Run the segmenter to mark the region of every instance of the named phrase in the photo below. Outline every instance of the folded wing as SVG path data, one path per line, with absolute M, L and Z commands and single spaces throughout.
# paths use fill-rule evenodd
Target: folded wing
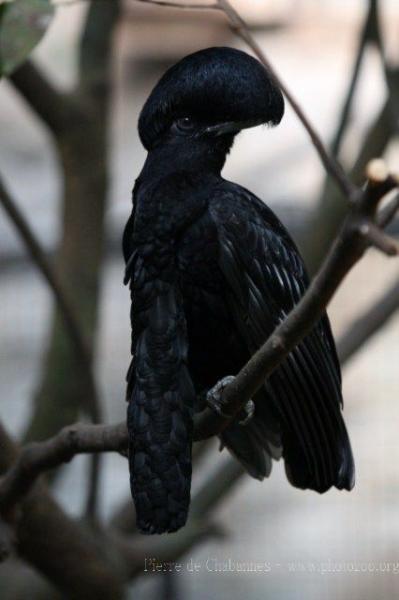
M 255 418 L 246 433 L 241 432 L 238 424 L 226 432 L 224 441 L 239 458 L 245 447 L 242 438 L 249 435 L 263 448 L 267 465 L 271 456 L 278 456 L 278 447 L 280 442 L 288 478 L 294 486 L 323 492 L 332 487 L 351 489 L 354 483 L 354 467 L 351 447 L 341 411 L 342 401 L 340 369 L 327 315 L 326 314 L 271 375 L 256 398 Z M 239 186 L 228 183 L 211 205 L 212 218 L 218 230 L 219 246 L 219 263 L 226 285 L 227 301 L 240 335 L 252 355 L 299 301 L 309 283 L 302 260 L 295 245 L 277 218 L 261 201 Z M 256 469 L 252 464 L 252 475 L 259 476 L 267 475 L 270 468 L 256 474 Z

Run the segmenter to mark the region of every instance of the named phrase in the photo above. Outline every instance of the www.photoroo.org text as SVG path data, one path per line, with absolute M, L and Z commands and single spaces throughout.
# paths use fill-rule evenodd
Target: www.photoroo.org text
M 363 561 L 359 560 L 351 561 L 338 561 L 330 559 L 323 561 L 289 561 L 285 562 L 261 561 L 252 560 L 248 561 L 237 560 L 232 558 L 219 559 L 215 557 L 209 557 L 204 560 L 195 560 L 191 558 L 184 562 L 161 561 L 154 557 L 149 557 L 144 560 L 143 571 L 152 573 L 159 572 L 178 572 L 196 573 L 203 572 L 224 574 L 233 573 L 266 574 L 277 571 L 283 571 L 287 573 L 304 573 L 325 575 L 330 574 L 356 573 L 373 574 L 386 574 L 399 575 L 399 561 Z

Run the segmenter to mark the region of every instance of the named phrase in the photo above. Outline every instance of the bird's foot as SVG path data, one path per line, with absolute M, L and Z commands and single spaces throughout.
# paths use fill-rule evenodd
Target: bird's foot
M 227 376 L 217 382 L 215 386 L 209 390 L 206 396 L 206 402 L 217 414 L 225 418 L 232 418 L 232 415 L 223 411 L 223 391 L 228 385 L 234 381 L 235 377 L 233 376 Z M 253 417 L 255 406 L 253 401 L 249 400 L 242 409 L 245 413 L 245 417 L 237 422 L 244 427 Z
M 230 375 L 225 377 L 216 383 L 214 387 L 207 392 L 206 399 L 207 404 L 219 415 L 226 418 L 231 418 L 233 415 L 228 414 L 223 411 L 223 405 L 224 403 L 222 398 L 224 389 L 232 382 L 234 381 L 235 377 Z
M 248 423 L 253 417 L 255 410 L 255 405 L 252 399 L 250 399 L 245 405 L 242 410 L 245 412 L 245 417 L 237 422 L 242 426 L 244 426 L 248 424 Z

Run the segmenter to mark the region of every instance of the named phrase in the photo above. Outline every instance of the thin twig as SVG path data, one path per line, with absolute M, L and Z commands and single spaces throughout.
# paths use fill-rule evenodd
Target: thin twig
M 70 297 L 77 297 L 76 308 L 90 299 L 86 322 L 91 334 L 95 326 L 95 318 L 91 318 L 96 311 L 98 269 L 102 247 L 103 214 L 107 187 L 104 149 L 106 145 L 106 130 L 104 117 L 109 97 L 109 60 L 113 28 L 119 13 L 119 0 L 106 1 L 103 6 L 97 6 L 98 2 L 91 2 L 82 32 L 78 85 L 73 92 L 66 94 L 59 92 L 32 62 L 28 61 L 9 77 L 17 89 L 54 135 L 65 175 L 65 197 L 64 208 L 66 212 L 62 242 L 58 252 L 58 263 L 65 278 L 61 277 L 73 292 Z M 90 370 L 93 336 L 87 335 L 86 359 L 80 360 L 79 354 L 59 343 L 58 327 L 59 319 L 55 318 L 53 322 L 51 341 L 47 354 L 46 368 L 37 397 L 37 408 L 28 427 L 28 436 L 35 438 L 37 429 L 42 429 L 42 420 L 38 416 L 43 407 L 48 410 L 49 418 L 44 421 L 44 429 L 51 429 L 54 422 L 69 421 L 70 409 L 62 412 L 62 400 L 70 388 L 77 386 L 69 383 L 67 378 L 61 383 L 62 391 L 50 371 L 55 363 L 62 362 L 62 367 L 73 367 L 75 362 L 79 360 L 79 386 L 83 390 L 72 399 L 75 414 L 78 407 L 80 396 L 90 398 L 94 388 L 86 394 L 85 389 L 87 376 L 92 379 Z M 91 461 L 86 508 L 86 514 L 94 519 L 98 495 L 100 471 L 100 456 L 93 456 Z M 92 239 L 88 245 L 79 223 L 86 220 L 92 223 Z M 79 249 L 83 244 L 85 248 L 88 268 L 80 266 L 81 256 Z M 90 168 L 83 172 L 88 162 L 95 164 L 96 175 L 90 181 Z M 90 409 L 89 414 L 94 422 L 99 422 L 102 416 Z M 61 406 L 60 414 L 55 415 L 58 410 L 53 406 Z M 78 277 L 70 277 L 70 272 L 78 273 Z M 77 201 L 80 195 L 83 202 Z
M 381 329 L 384 325 L 395 313 L 399 308 L 399 279 L 397 279 L 370 307 L 353 322 L 337 342 L 337 349 L 341 364 L 345 363 L 376 333 Z
M 156 6 L 165 7 L 175 8 L 180 9 L 195 9 L 202 10 L 207 9 L 216 10 L 220 9 L 217 3 L 212 3 L 208 5 L 205 3 L 194 3 L 174 2 L 170 0 L 134 0 L 137 2 Z M 91 0 L 51 0 L 51 3 L 53 6 L 60 7 L 70 6 L 75 4 L 79 4 L 83 2 L 88 2 Z M 115 0 L 94 0 L 96 1 L 111 2 Z
M 32 61 L 27 60 L 15 71 L 10 74 L 9 79 L 14 86 L 31 107 L 54 134 L 58 136 L 65 132 L 67 128 L 71 126 L 71 121 L 81 119 L 84 115 L 73 100 L 72 96 L 58 91 L 36 65 Z
M 123 450 L 127 444 L 127 436 L 126 423 L 111 426 L 97 425 L 75 425 L 66 427 L 53 437 L 43 442 L 34 442 L 23 447 L 16 463 L 0 483 L 0 510 L 1 514 L 7 514 L 13 505 L 15 500 L 19 501 L 31 488 L 41 473 L 70 461 L 77 454 L 92 453 Z
M 338 157 L 341 147 L 342 142 L 347 126 L 356 87 L 358 82 L 360 71 L 364 56 L 365 50 L 369 42 L 378 40 L 377 5 L 377 0 L 369 0 L 369 6 L 364 24 L 359 39 L 359 44 L 354 64 L 349 86 L 344 104 L 342 109 L 338 127 L 333 141 L 331 145 L 331 151 L 334 156 Z
M 20 509 L 8 523 L 0 519 L 0 561 L 12 547 L 43 576 L 54 584 L 66 598 L 109 600 L 122 600 L 124 586 L 146 567 L 145 559 L 154 557 L 163 562 L 176 560 L 192 546 L 212 536 L 219 536 L 223 533 L 221 528 L 202 518 L 192 519 L 182 531 L 175 535 L 159 537 L 154 545 L 154 538 L 146 536 L 128 536 L 117 533 L 110 528 L 103 528 L 94 531 L 83 522 L 69 517 L 49 494 L 44 486 L 39 486 L 21 503 Z M 12 460 L 18 460 L 18 448 L 0 424 L 0 473 L 10 465 Z M 89 448 L 97 449 L 101 438 L 104 449 L 111 445 L 106 433 L 104 439 L 100 431 L 103 427 L 89 426 L 89 432 L 85 439 Z M 64 459 L 68 460 L 67 452 L 68 440 L 74 437 L 72 429 L 64 432 Z M 24 588 L 27 597 L 32 598 L 32 590 Z M 112 434 L 117 433 L 117 428 L 111 427 Z M 51 465 L 51 459 L 45 459 L 41 458 Z M 6 543 L 2 549 L 2 540 Z M 59 464 L 54 460 L 53 465 Z
M 17 541 L 15 548 L 19 556 L 44 578 L 62 591 L 63 597 L 72 599 L 121 600 L 123 583 L 118 565 L 111 561 L 112 551 L 108 552 L 101 544 L 101 539 L 80 519 L 74 519 L 68 515 L 64 511 L 51 496 L 44 485 L 37 485 L 31 493 L 23 499 L 10 522 Z M 5 473 L 18 458 L 19 448 L 0 422 L 0 474 Z M 36 597 L 32 590 L 27 590 L 23 597 L 30 598 Z M 54 587 L 49 597 L 54 598 Z M 0 596 L 4 597 L 4 584 Z
M 91 371 L 91 363 L 85 341 L 81 332 L 80 326 L 74 310 L 67 297 L 61 283 L 46 257 L 44 252 L 31 228 L 14 201 L 0 178 L 0 202 L 11 221 L 17 230 L 25 246 L 33 261 L 49 285 L 65 324 L 66 330 L 75 349 L 77 362 L 83 363 L 87 377 L 88 389 L 88 404 L 94 424 L 101 420 L 101 411 L 98 400 L 95 383 Z
M 399 208 L 399 194 L 396 194 L 394 198 L 378 213 L 377 218 L 378 226 L 381 228 L 385 228 L 392 220 L 397 212 Z
M 65 210 L 79 219 L 93 218 L 91 231 L 93 252 L 86 255 L 91 272 L 81 270 L 80 284 L 84 289 L 83 296 L 76 290 L 83 307 L 90 297 L 92 314 L 95 314 L 98 292 L 93 292 L 100 275 L 100 269 L 102 257 L 103 216 L 107 195 L 108 174 L 107 157 L 107 119 L 109 115 L 111 75 L 112 39 L 121 9 L 121 0 L 114 0 L 107 6 L 90 2 L 80 37 L 78 59 L 78 83 L 74 94 L 82 107 L 87 106 L 89 113 L 87 134 L 91 145 L 97 145 L 97 151 L 93 154 L 90 148 L 79 148 L 80 141 L 76 138 L 67 152 L 89 152 L 85 155 L 88 162 L 87 168 L 95 168 L 97 183 L 91 182 L 76 164 L 69 164 L 72 187 L 75 176 L 82 180 L 82 185 L 74 189 L 73 193 L 93 194 L 96 189 L 98 194 L 93 203 L 93 210 L 88 213 L 81 209 L 75 212 L 76 199 L 71 199 L 71 190 L 65 190 Z M 101 471 L 101 455 L 93 455 L 90 465 L 85 510 L 85 516 L 95 523 L 99 502 L 99 490 Z M 73 226 L 73 219 L 68 225 L 68 218 L 64 218 L 64 240 L 60 250 L 60 257 L 64 251 L 68 254 L 67 263 L 69 269 L 79 263 L 81 251 L 86 245 L 84 238 Z M 80 252 L 68 253 L 68 232 Z M 92 319 L 91 333 L 94 334 L 96 320 Z
M 318 153 L 325 168 L 335 180 L 344 195 L 351 200 L 355 200 L 357 193 L 357 189 L 352 183 L 347 176 L 339 163 L 328 151 L 314 127 L 293 95 L 279 76 L 264 53 L 251 34 L 246 23 L 232 6 L 228 0 L 218 0 L 218 4 L 228 17 L 232 28 L 251 49 L 263 65 L 267 68 L 286 97 L 301 122 L 308 133 L 313 144 Z
M 164 1 L 160 0 L 135 0 L 136 2 L 158 6 L 165 7 L 176 8 L 186 10 L 184 9 L 189 9 L 204 10 L 208 9 L 213 10 L 220 10 L 221 8 L 217 2 L 209 4 L 201 3 L 196 3 L 174 2 L 167 0 Z
M 58 308 L 65 325 L 65 331 L 74 347 L 77 364 L 85 375 L 87 383 L 87 407 L 93 423 L 100 423 L 102 419 L 102 414 L 95 381 L 93 376 L 90 355 L 78 321 L 75 315 L 75 311 L 68 298 L 62 285 L 47 259 L 35 235 L 14 201 L 0 178 L 0 201 L 5 211 L 17 230 L 25 246 L 33 261 L 47 282 L 56 302 Z M 99 483 L 99 457 L 93 456 L 90 472 L 90 482 L 88 498 L 88 504 L 91 510 L 87 512 L 94 517 L 95 511 L 95 500 Z
M 361 233 L 366 236 L 374 247 L 379 250 L 384 254 L 388 256 L 396 256 L 399 252 L 399 245 L 397 241 L 384 233 L 375 223 L 369 223 L 361 226 Z

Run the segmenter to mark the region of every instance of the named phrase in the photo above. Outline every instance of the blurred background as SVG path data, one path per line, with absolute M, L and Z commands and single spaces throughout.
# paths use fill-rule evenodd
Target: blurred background
M 123 285 L 122 230 L 131 210 L 131 190 L 145 158 L 136 130 L 137 116 L 153 85 L 168 66 L 190 52 L 213 45 L 244 47 L 230 30 L 225 17 L 215 11 L 178 10 L 125 0 L 118 11 L 108 2 L 60 2 L 46 34 L 26 64 L 0 82 L 0 171 L 3 182 L 44 248 L 76 310 L 90 348 L 104 420 L 110 424 L 125 419 L 125 375 L 130 359 L 129 292 Z M 351 493 L 332 490 L 323 496 L 294 489 L 286 480 L 282 464 L 275 462 L 271 478 L 261 483 L 250 479 L 214 441 L 197 449 L 192 496 L 206 531 L 178 556 L 184 569 L 171 577 L 147 572 L 139 571 L 126 588 L 128 596 L 150 599 L 160 596 L 188 599 L 227 598 L 340 599 L 397 598 L 399 587 L 399 521 L 397 509 L 399 493 L 399 376 L 399 319 L 394 311 L 399 302 L 399 263 L 371 250 L 345 281 L 328 309 L 343 361 L 345 413 L 357 467 L 357 484 Z M 368 158 L 384 156 L 389 166 L 398 168 L 399 6 L 396 0 L 381 0 L 376 21 L 376 2 L 335 0 L 236 0 L 232 3 L 249 25 L 254 36 L 322 136 L 358 184 Z M 50 292 L 5 213 L 0 208 L 0 419 L 16 440 L 46 439 L 68 423 L 86 419 L 84 403 L 85 384 Z M 315 269 L 345 212 L 345 203 L 325 174 L 315 150 L 289 105 L 281 125 L 271 131 L 262 127 L 240 133 L 224 170 L 224 176 L 249 188 L 275 210 L 301 246 L 311 271 Z M 116 454 L 104 456 L 97 507 L 102 519 L 129 535 L 133 528 L 126 459 Z M 89 460 L 80 456 L 64 467 L 51 484 L 56 498 L 69 515 L 80 517 L 86 501 Z M 14 559 L 0 566 L 1 599 L 39 598 L 41 577 L 26 564 Z M 351 349 L 347 334 L 355 320 L 376 304 L 390 288 L 395 300 L 372 336 L 358 348 Z M 342 116 L 359 50 L 362 57 L 347 119 Z M 237 562 L 266 564 L 264 572 L 237 572 Z M 63 112 L 65 127 L 56 122 L 64 98 L 72 113 Z M 193 573 L 184 566 L 192 560 L 201 567 Z

